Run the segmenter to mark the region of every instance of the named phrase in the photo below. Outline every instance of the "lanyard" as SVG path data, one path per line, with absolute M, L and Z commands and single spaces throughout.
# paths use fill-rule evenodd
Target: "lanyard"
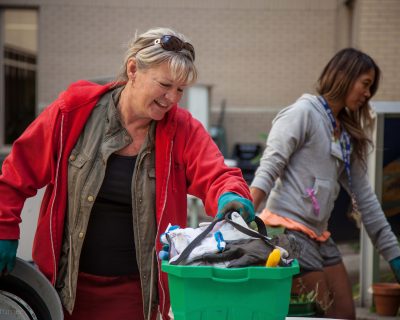
M 351 150 L 351 142 L 349 134 L 342 127 L 342 134 L 340 137 L 339 141 L 344 162 L 350 190 L 352 194 L 352 198 L 354 195 L 352 189 L 351 168 L 350 164 Z M 337 123 L 332 111 L 327 102 L 322 95 L 317 97 L 323 106 L 331 122 L 334 132 L 338 129 Z M 355 201 L 355 198 L 351 200 Z
M 352 204 L 352 211 L 350 215 L 356 222 L 358 227 L 360 227 L 360 222 L 361 216 L 356 199 L 356 197 L 352 189 L 351 169 L 350 164 L 351 148 L 351 144 L 350 135 L 346 132 L 344 128 L 342 128 L 342 133 L 339 139 L 340 147 L 342 152 L 342 156 L 344 161 L 346 173 L 347 174 L 351 200 Z M 333 129 L 332 135 L 334 136 L 334 132 L 338 129 L 337 123 L 332 111 L 327 102 L 322 95 L 317 97 L 323 106 L 331 122 Z

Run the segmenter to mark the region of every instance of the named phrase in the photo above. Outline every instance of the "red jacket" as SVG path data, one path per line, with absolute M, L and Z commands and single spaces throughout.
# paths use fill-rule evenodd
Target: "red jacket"
M 0 239 L 19 239 L 20 214 L 26 198 L 34 196 L 40 188 L 47 186 L 41 206 L 33 248 L 33 259 L 40 269 L 54 285 L 60 254 L 67 201 L 68 158 L 92 110 L 101 96 L 111 88 L 110 84 L 103 86 L 84 81 L 77 81 L 61 94 L 58 99 L 45 109 L 14 143 L 10 155 L 4 160 L 0 182 Z M 202 199 L 207 213 L 213 216 L 217 211 L 217 200 L 222 193 L 230 191 L 251 199 L 247 185 L 243 179 L 239 169 L 227 167 L 219 150 L 200 122 L 194 119 L 188 111 L 174 106 L 162 120 L 157 123 L 156 132 L 156 206 L 157 240 L 169 223 L 186 226 L 187 192 Z M 169 308 L 169 294 L 165 274 L 160 272 L 159 283 L 160 310 L 165 318 Z M 156 241 L 157 252 L 161 249 L 160 242 Z

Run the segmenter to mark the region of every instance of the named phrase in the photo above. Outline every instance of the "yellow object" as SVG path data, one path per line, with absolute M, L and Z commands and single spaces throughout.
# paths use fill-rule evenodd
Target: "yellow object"
M 274 250 L 270 253 L 266 262 L 266 267 L 275 267 L 279 264 L 281 256 L 280 250 L 278 249 L 272 249 Z

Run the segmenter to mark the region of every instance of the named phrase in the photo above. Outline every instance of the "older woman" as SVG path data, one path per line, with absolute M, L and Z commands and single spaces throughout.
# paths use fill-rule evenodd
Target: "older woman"
M 169 223 L 185 226 L 186 220 L 186 195 L 191 194 L 203 200 L 207 213 L 214 215 L 236 207 L 249 221 L 255 216 L 249 191 L 239 169 L 227 167 L 220 152 L 202 125 L 185 110 L 177 106 L 185 88 L 196 80 L 195 53 L 193 46 L 181 35 L 170 29 L 160 28 L 150 30 L 135 39 L 127 52 L 122 73 L 117 82 L 103 86 L 84 81 L 74 83 L 36 119 L 15 143 L 9 156 L 4 162 L 0 183 L 0 239 L 1 270 L 12 270 L 19 236 L 20 211 L 26 198 L 34 195 L 39 188 L 47 186 L 40 213 L 33 251 L 34 261 L 55 286 L 65 309 L 65 319 L 154 319 L 158 309 L 166 320 L 169 307 L 169 296 L 166 277 L 160 273 L 156 257 L 161 248 L 157 240 Z

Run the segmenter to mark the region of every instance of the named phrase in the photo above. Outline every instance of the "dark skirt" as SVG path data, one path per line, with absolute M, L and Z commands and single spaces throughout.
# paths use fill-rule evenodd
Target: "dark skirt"
M 139 275 L 105 277 L 79 272 L 77 290 L 75 305 L 72 315 L 64 310 L 64 320 L 89 320 L 93 319 L 110 320 L 139 320 L 144 319 L 143 310 L 143 306 L 141 288 Z

